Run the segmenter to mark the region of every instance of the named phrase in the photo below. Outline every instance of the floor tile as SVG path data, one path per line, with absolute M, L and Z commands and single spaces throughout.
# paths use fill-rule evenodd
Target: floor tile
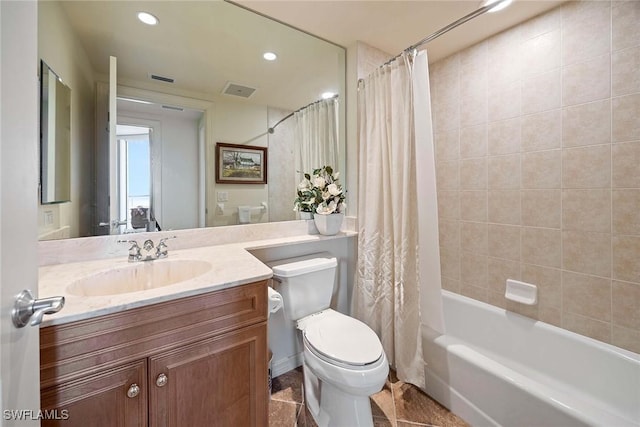
M 306 405 L 302 405 L 302 407 L 299 415 L 298 415 L 296 427 L 318 427 Z
M 387 420 L 392 424 L 396 417 L 395 414 L 394 401 L 391 388 L 391 384 L 387 382 L 381 391 L 371 396 L 371 407 L 374 420 L 380 420 L 380 422 Z
M 269 406 L 269 427 L 291 427 L 296 425 L 296 418 L 300 405 L 296 403 L 275 400 L 271 400 Z
M 396 416 L 398 421 L 406 421 L 444 427 L 459 427 L 468 426 L 468 424 L 413 385 L 398 382 L 393 387 L 393 392 L 396 411 Z
M 302 403 L 304 402 L 303 395 L 303 372 L 302 367 L 299 367 L 277 377 L 272 380 L 272 394 L 271 396 L 272 400 L 277 400 L 289 402 Z
M 396 427 L 395 421 L 394 421 L 387 419 L 378 418 L 374 417 L 373 419 L 373 423 L 374 427 Z
M 399 382 L 399 380 L 396 375 L 396 373 L 394 369 L 390 369 L 388 377 L 388 381 L 394 384 L 398 382 Z

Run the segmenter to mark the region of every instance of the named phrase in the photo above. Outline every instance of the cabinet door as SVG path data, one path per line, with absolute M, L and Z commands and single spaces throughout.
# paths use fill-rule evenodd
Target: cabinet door
M 91 376 L 84 379 L 61 384 L 41 391 L 41 402 L 44 418 L 53 417 L 57 419 L 42 420 L 42 427 L 141 427 L 147 425 L 147 384 L 146 359 L 138 361 Z
M 247 427 L 268 425 L 267 358 L 266 321 L 258 324 L 203 341 L 149 358 L 149 409 L 150 427 L 213 426 Z

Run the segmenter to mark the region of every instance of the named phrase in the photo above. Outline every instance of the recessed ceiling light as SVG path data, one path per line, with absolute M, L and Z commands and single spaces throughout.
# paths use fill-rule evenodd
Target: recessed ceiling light
M 504 0 L 488 11 L 489 12 L 491 13 L 499 11 L 504 9 L 509 6 L 512 2 L 512 0 Z M 498 0 L 487 0 L 489 1 L 484 1 L 481 6 L 482 7 L 487 6 L 500 1 Z
M 329 99 L 334 97 L 335 95 L 335 93 L 333 92 L 325 92 L 321 95 L 322 99 Z
M 151 14 L 147 12 L 139 12 L 137 16 L 140 21 L 148 25 L 157 25 L 159 21 L 158 18 Z
M 271 52 L 265 52 L 263 55 L 264 60 L 273 61 L 277 59 L 277 55 L 275 53 Z

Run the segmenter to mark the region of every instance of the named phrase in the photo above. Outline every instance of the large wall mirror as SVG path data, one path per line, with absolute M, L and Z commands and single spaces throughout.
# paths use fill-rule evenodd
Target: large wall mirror
M 337 116 L 338 158 L 334 170 L 345 171 L 345 49 L 274 21 L 229 2 L 215 1 L 39 1 L 38 6 L 39 56 L 62 75 L 72 90 L 70 192 L 70 202 L 40 206 L 39 238 L 48 239 L 228 225 L 298 219 L 292 207 L 299 175 L 296 165 L 299 150 L 300 130 L 295 116 L 280 122 L 284 118 L 321 98 L 326 92 L 338 95 L 325 102 L 334 102 Z M 216 183 L 216 143 L 264 147 L 268 151 L 267 183 Z M 109 145 L 109 100 L 110 57 L 117 58 L 116 76 L 117 86 L 115 141 Z M 136 15 L 144 10 L 160 20 L 156 25 L 143 24 Z M 264 59 L 265 52 L 275 53 L 275 60 Z

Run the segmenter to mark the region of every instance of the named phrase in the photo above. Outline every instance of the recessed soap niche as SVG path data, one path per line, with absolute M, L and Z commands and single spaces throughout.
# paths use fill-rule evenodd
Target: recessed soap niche
M 537 286 L 533 284 L 523 282 L 511 279 L 507 279 L 506 286 L 505 298 L 512 301 L 527 305 L 535 305 L 537 302 Z

